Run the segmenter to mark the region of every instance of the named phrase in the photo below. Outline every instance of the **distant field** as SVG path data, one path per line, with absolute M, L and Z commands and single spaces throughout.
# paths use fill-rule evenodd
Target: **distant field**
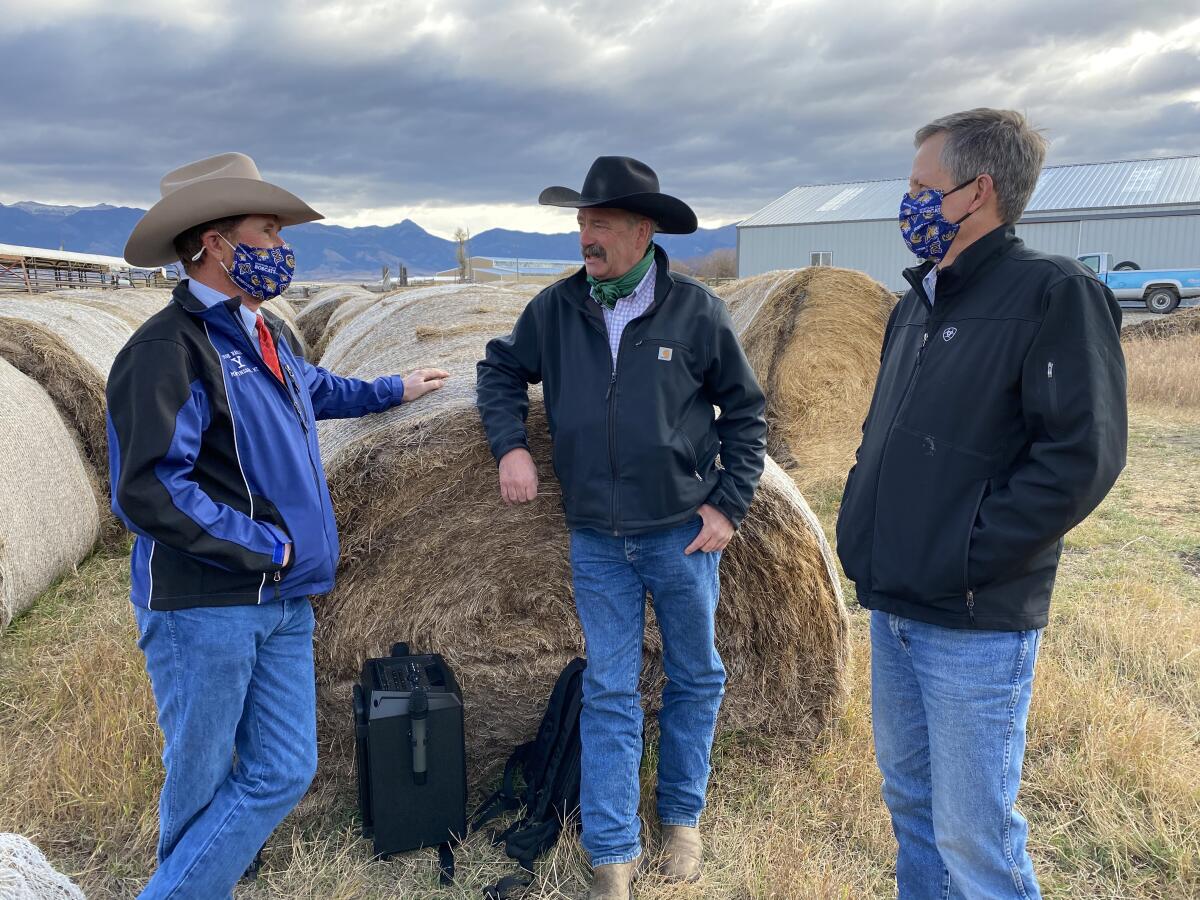
M 1102 507 L 1069 536 L 1036 679 L 1022 806 L 1032 823 L 1031 851 L 1047 896 L 1081 898 L 1192 898 L 1200 896 L 1200 400 L 1194 392 L 1136 404 L 1132 415 L 1129 466 Z M 161 776 L 152 706 L 128 606 L 125 557 L 96 554 L 66 579 L 0 640 L 0 829 L 21 832 L 34 840 L 94 898 L 133 897 L 151 868 L 156 827 L 154 803 Z M 867 616 L 852 607 L 851 701 L 842 719 L 809 754 L 749 733 L 724 740 L 716 748 L 711 803 L 703 823 L 712 857 L 701 885 L 671 888 L 649 878 L 639 883 L 638 898 L 729 898 L 734 899 L 887 897 L 893 894 L 894 849 L 872 756 L 869 714 Z M 387 863 L 372 862 L 356 832 L 352 784 L 323 781 L 270 839 L 261 880 L 239 891 L 238 898 L 478 898 L 481 886 L 511 870 L 499 852 L 477 835 L 462 855 L 460 885 L 440 890 L 432 852 L 414 853 Z M 539 868 L 542 880 L 532 897 L 564 898 L 583 887 L 586 869 L 576 839 L 568 838 Z M 1174 377 L 1200 384 L 1200 348 L 1170 342 L 1161 349 L 1175 360 Z M 831 536 L 841 484 L 829 481 L 810 492 L 810 500 Z M 1131 383 L 1144 379 L 1148 356 L 1133 354 Z M 652 816 L 652 781 L 644 784 L 644 812 Z

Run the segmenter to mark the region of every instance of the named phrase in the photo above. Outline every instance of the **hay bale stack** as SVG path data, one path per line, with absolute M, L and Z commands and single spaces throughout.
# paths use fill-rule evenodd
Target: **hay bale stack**
M 354 298 L 377 297 L 364 289 L 356 287 L 340 286 L 326 289 L 313 296 L 298 315 L 297 322 L 300 333 L 314 354 L 318 354 L 318 347 L 321 343 L 327 325 L 330 319 L 340 306 Z
M 1169 315 L 1141 321 L 1122 327 L 1120 338 L 1124 342 L 1146 339 L 1153 340 L 1166 340 L 1176 337 L 1200 333 L 1200 307 L 1180 310 Z
M 100 519 L 96 496 L 73 437 L 47 393 L 36 382 L 0 358 L 0 495 L 5 499 L 0 505 L 0 632 L 59 577 L 86 556 L 98 538 Z
M 826 267 L 812 267 L 795 271 L 769 273 L 738 281 L 720 291 L 727 304 L 744 348 L 767 397 L 768 451 L 797 481 L 802 490 L 843 477 L 852 464 L 877 375 L 882 337 L 895 300 L 887 289 L 860 272 Z
M 554 679 L 565 662 L 584 649 L 570 587 L 568 543 L 539 390 L 531 387 L 530 440 L 541 483 L 535 503 L 509 509 L 500 502 L 496 472 L 474 405 L 474 365 L 489 337 L 507 332 L 529 293 L 497 288 L 427 288 L 386 299 L 341 331 L 323 360 L 335 371 L 365 377 L 427 365 L 447 367 L 454 375 L 445 389 L 376 417 L 322 423 L 322 450 L 342 537 L 343 552 L 336 590 L 318 604 L 317 655 L 326 761 L 345 766 L 350 754 L 346 716 L 348 690 L 364 658 L 384 653 L 393 641 L 410 640 L 414 647 L 445 654 L 465 689 L 471 779 L 479 780 L 534 730 Z M 723 563 L 718 632 L 730 680 L 720 726 L 812 737 L 840 703 L 846 652 L 846 623 L 832 557 L 815 518 L 792 481 L 769 460 L 757 499 Z M 655 704 L 663 684 L 660 640 L 651 612 L 645 645 L 644 692 Z

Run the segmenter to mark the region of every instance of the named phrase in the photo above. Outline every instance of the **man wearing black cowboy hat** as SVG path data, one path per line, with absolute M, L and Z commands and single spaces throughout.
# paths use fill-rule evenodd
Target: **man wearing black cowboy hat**
M 535 296 L 508 337 L 491 340 L 477 371 L 478 406 L 499 471 L 501 493 L 506 504 L 530 502 L 537 495 L 537 476 L 526 435 L 527 384 L 541 382 L 570 539 L 574 592 L 588 652 L 581 719 L 583 843 L 593 866 L 592 900 L 626 900 L 642 856 L 638 810 L 642 715 L 639 693 L 646 591 L 650 591 L 663 641 L 663 663 L 668 682 L 663 694 L 657 804 L 664 835 L 661 871 L 668 878 L 693 881 L 700 875 L 701 845 L 697 824 L 704 805 L 714 727 L 726 675 L 714 643 L 720 554 L 749 508 L 763 466 L 765 443 L 764 399 L 721 300 L 696 281 L 671 272 L 665 252 L 652 242 L 654 231 L 684 234 L 696 231 L 697 219 L 686 203 L 660 192 L 657 176 L 646 164 L 626 157 L 600 157 L 591 167 L 581 192 L 554 186 L 541 193 L 541 204 L 577 209 L 584 267 Z

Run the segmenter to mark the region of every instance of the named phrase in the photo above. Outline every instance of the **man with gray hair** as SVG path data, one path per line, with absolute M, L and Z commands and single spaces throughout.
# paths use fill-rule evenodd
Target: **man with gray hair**
M 1027 820 L 1015 809 L 1035 665 L 1065 534 L 1100 504 L 1124 465 L 1126 444 L 1125 367 L 1119 340 L 1120 310 L 1111 292 L 1075 260 L 1031 251 L 1015 234 L 1015 225 L 1036 187 L 1046 141 L 1015 111 L 976 109 L 936 120 L 918 131 L 909 191 L 900 204 L 900 232 L 920 264 L 903 272 L 911 287 L 893 311 L 884 338 L 880 372 L 854 467 L 847 480 L 837 527 L 839 556 L 863 606 L 871 610 L 872 706 L 876 753 L 898 846 L 896 873 L 900 897 L 1041 897 L 1026 845 Z
M 526 428 L 529 383 L 541 383 L 570 545 L 574 596 L 588 655 L 580 717 L 582 843 L 594 869 L 588 900 L 629 900 L 632 881 L 645 861 L 638 809 L 643 716 L 639 691 L 647 593 L 652 594 L 667 679 L 659 715 L 657 809 L 662 828 L 659 873 L 669 881 L 698 881 L 703 853 L 699 822 L 705 803 L 714 730 L 726 674 L 715 643 L 721 554 L 749 509 L 765 461 L 765 399 L 742 350 L 724 303 L 702 284 L 674 272 L 654 233 L 689 234 L 698 228 L 695 213 L 682 200 L 661 192 L 655 171 L 635 158 L 606 156 L 594 161 L 580 191 L 558 185 L 541 192 L 540 203 L 576 209 L 583 268 L 534 297 L 507 337 L 491 340 L 477 370 L 478 407 L 498 469 L 501 498 L 510 505 L 536 500 L 538 479 Z

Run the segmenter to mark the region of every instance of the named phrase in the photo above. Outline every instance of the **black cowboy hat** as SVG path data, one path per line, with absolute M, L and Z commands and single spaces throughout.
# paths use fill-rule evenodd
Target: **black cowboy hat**
M 649 166 L 631 157 L 605 156 L 595 159 L 585 179 L 582 192 L 559 186 L 548 187 L 540 193 L 539 200 L 540 205 L 575 208 L 617 208 L 644 215 L 655 221 L 659 232 L 673 234 L 689 234 L 696 231 L 698 226 L 696 215 L 688 205 L 674 197 L 660 192 L 658 177 Z

